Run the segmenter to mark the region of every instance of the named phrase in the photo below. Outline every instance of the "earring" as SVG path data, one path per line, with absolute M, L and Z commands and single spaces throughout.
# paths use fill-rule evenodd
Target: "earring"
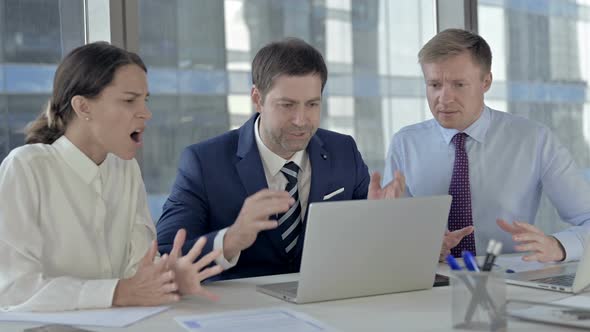
M 91 119 L 88 117 L 86 117 L 85 120 L 88 121 Z

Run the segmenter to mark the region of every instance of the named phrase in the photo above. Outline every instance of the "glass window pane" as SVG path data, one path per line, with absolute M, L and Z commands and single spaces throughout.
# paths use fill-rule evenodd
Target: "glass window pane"
M 63 56 L 73 48 L 84 43 L 84 0 L 2 0 L 0 4 L 0 160 L 4 159 L 11 149 L 24 144 L 24 126 L 37 116 L 50 96 L 53 77 L 57 64 Z
M 424 43 L 434 35 L 433 1 L 340 0 L 336 1 L 302 0 L 228 0 L 220 1 L 198 0 L 176 0 L 172 1 L 144 0 L 140 2 L 140 53 L 146 61 L 150 71 L 151 109 L 154 114 L 144 146 L 142 168 L 153 211 L 158 211 L 153 217 L 158 218 L 162 202 L 167 196 L 175 176 L 179 155 L 184 147 L 242 125 L 253 112 L 249 96 L 251 85 L 250 64 L 255 53 L 266 43 L 289 36 L 302 38 L 320 50 L 326 58 L 330 74 L 324 97 L 321 127 L 353 135 L 367 163 L 372 170 L 381 170 L 391 134 L 403 124 L 430 118 L 425 101 L 421 72 L 417 62 L 417 52 Z
M 534 1 L 509 1 L 479 0 L 478 7 L 479 32 L 490 44 L 494 57 L 492 68 L 494 79 L 493 88 L 486 97 L 487 104 L 500 110 L 521 115 L 547 125 L 569 150 L 578 164 L 584 169 L 590 180 L 590 90 L 588 86 L 590 78 L 590 2 L 578 0 Z M 547 198 L 543 197 L 537 219 L 546 232 L 553 232 L 565 226 L 554 223 L 559 217 Z

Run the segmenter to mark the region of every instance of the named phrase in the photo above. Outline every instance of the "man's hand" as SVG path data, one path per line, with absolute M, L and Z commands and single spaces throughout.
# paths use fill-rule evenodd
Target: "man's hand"
M 241 251 L 251 246 L 256 239 L 259 232 L 276 228 L 279 223 L 275 220 L 269 220 L 269 216 L 286 212 L 295 202 L 288 192 L 264 189 L 246 199 L 238 216 L 234 224 L 229 228 L 225 234 L 223 242 L 223 255 L 229 260 L 234 257 Z
M 443 262 L 446 256 L 450 254 L 450 250 L 458 245 L 464 237 L 470 235 L 474 230 L 474 226 L 468 226 L 461 229 L 450 232 L 450 231 L 446 230 L 444 235 L 443 242 L 439 257 L 439 261 Z
M 382 188 L 380 184 L 381 182 L 381 176 L 379 172 L 374 172 L 371 176 L 368 192 L 368 199 L 374 200 L 399 198 L 405 196 L 405 178 L 400 171 L 395 171 L 394 178 L 389 184 Z
M 543 262 L 561 261 L 565 259 L 565 252 L 561 244 L 555 237 L 546 235 L 538 228 L 525 222 L 515 221 L 511 224 L 507 223 L 505 220 L 499 219 L 497 221 L 498 226 L 503 230 L 511 234 L 514 241 L 520 243 L 514 247 L 518 252 L 528 252 L 530 253 L 522 257 L 524 261 L 536 261 Z

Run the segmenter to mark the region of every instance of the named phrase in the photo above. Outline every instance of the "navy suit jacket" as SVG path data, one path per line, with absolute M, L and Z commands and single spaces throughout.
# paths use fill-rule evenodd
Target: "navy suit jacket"
M 165 253 L 171 250 L 176 231 L 182 228 L 187 230 L 187 240 L 182 250 L 186 254 L 200 236 L 205 236 L 208 241 L 200 257 L 213 250 L 213 241 L 219 230 L 231 226 L 236 219 L 246 198 L 263 189 L 268 187 L 261 158 L 255 141 L 254 124 L 258 114 L 255 114 L 241 127 L 200 143 L 186 147 L 181 156 L 177 176 L 170 195 L 163 208 L 163 213 L 157 224 L 157 232 L 160 253 Z M 343 187 L 345 192 L 334 196 L 331 200 L 366 199 L 370 180 L 368 169 L 361 156 L 352 137 L 321 129 L 318 129 L 306 148 L 311 166 L 311 184 L 308 203 L 322 201 L 324 196 Z M 212 279 L 227 279 L 286 273 L 299 272 L 303 240 L 297 242 L 294 258 L 288 258 L 284 252 L 284 246 L 277 230 L 262 231 L 252 246 L 242 251 L 237 265 Z M 305 231 L 305 217 L 303 230 Z

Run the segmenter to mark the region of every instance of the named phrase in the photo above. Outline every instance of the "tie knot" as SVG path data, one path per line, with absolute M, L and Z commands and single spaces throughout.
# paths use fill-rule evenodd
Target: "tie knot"
M 464 149 L 465 147 L 465 140 L 468 135 L 465 133 L 457 133 L 452 139 L 451 141 L 455 146 L 458 149 Z
M 299 168 L 295 162 L 291 161 L 287 163 L 282 167 L 281 171 L 286 177 L 289 182 L 296 182 L 299 170 Z

